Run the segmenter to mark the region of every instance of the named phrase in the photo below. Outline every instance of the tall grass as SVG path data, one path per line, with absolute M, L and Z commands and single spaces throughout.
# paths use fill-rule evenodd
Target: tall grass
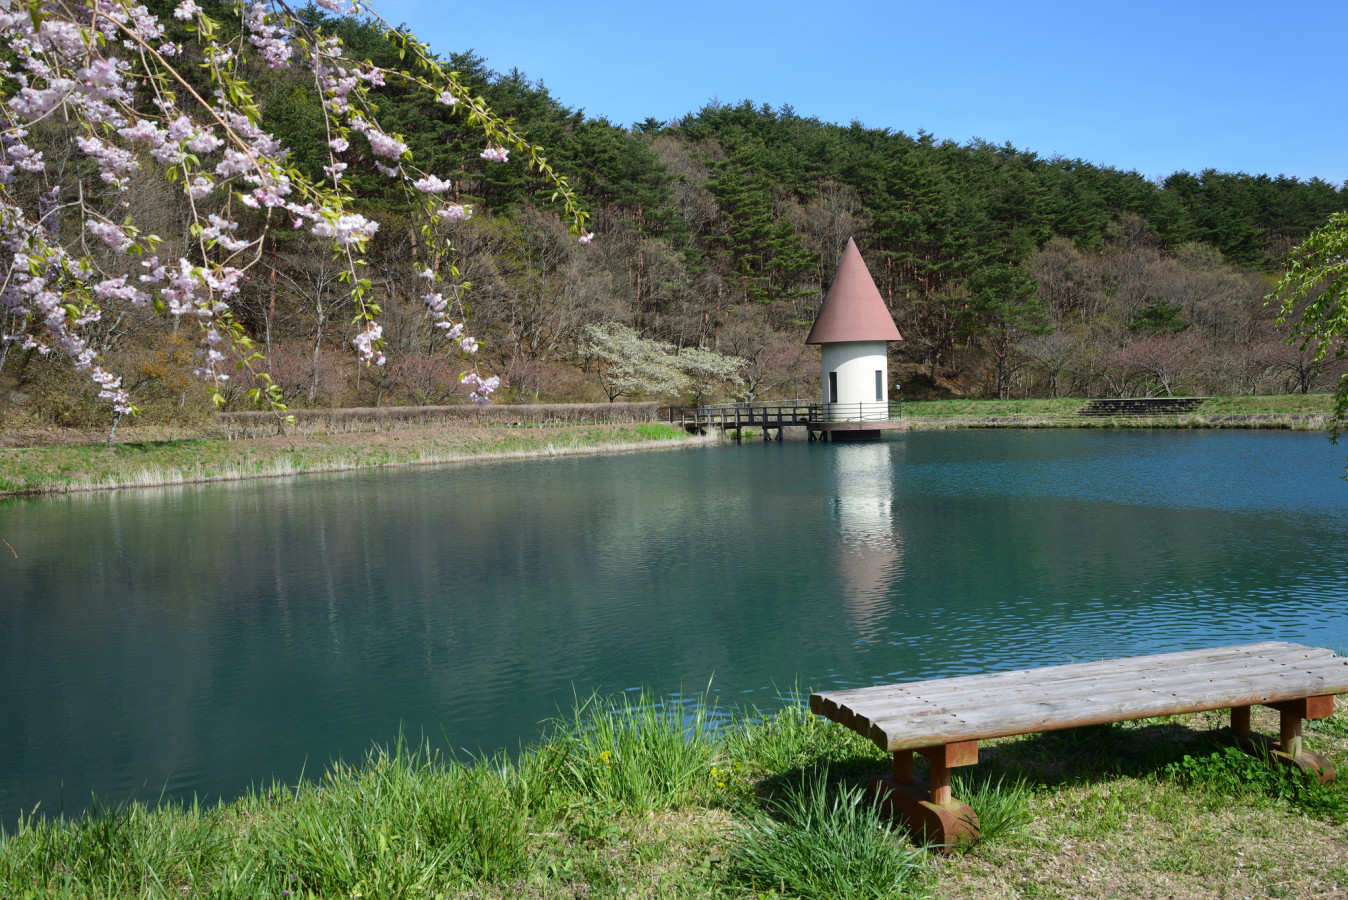
M 796 706 L 772 716 L 727 716 L 702 700 L 688 704 L 645 693 L 583 700 L 548 724 L 542 741 L 515 754 L 462 760 L 441 758 L 428 745 L 374 748 L 359 765 L 333 764 L 318 780 L 255 789 L 228 804 L 94 806 L 88 813 L 69 819 L 21 818 L 16 829 L 0 831 L 0 895 L 94 897 L 270 896 L 417 897 L 473 892 L 488 884 L 507 897 L 526 884 L 553 885 L 554 870 L 577 871 L 559 863 L 590 847 L 607 847 L 636 822 L 712 808 L 724 795 L 715 782 L 733 752 L 763 775 L 856 753 L 840 730 Z M 735 807 L 754 817 L 755 803 Z M 710 869 L 693 879 L 705 887 Z
M 952 873 L 949 865 L 929 866 L 924 853 L 884 823 L 852 776 L 883 772 L 885 756 L 868 742 L 792 703 L 777 713 L 725 713 L 702 701 L 689 704 L 645 694 L 588 699 L 550 723 L 542 741 L 517 753 L 462 760 L 440 757 L 427 745 L 377 747 L 358 765 L 334 764 L 318 780 L 259 788 L 225 805 L 99 805 L 73 818 L 20 817 L 17 828 L 0 829 L 0 897 L 127 897 L 146 898 L 221 897 L 503 898 L 568 896 L 878 898 L 916 897 L 935 892 L 934 878 Z M 1165 792 L 1164 781 L 1179 800 L 1170 809 L 1184 834 L 1213 826 L 1209 803 L 1193 803 L 1194 796 L 1241 798 L 1226 805 L 1266 832 L 1270 823 L 1310 834 L 1316 818 L 1340 825 L 1348 809 L 1344 784 L 1323 786 L 1231 748 L 1118 776 L 1139 798 Z M 1024 830 L 1040 790 L 1072 804 L 1065 825 L 1039 804 L 1047 839 L 1018 847 L 1015 855 L 1056 860 L 1052 834 L 1109 836 L 1117 830 L 1110 808 L 1089 805 L 1091 786 L 1067 783 L 1034 788 L 1012 777 L 981 778 L 958 775 L 954 793 L 979 812 L 985 840 L 996 841 Z M 1088 769 L 1118 756 L 1119 725 L 1078 734 L 1073 752 L 1048 754 Z M 1305 867 L 1304 841 L 1287 841 L 1280 858 L 1293 872 Z M 1336 719 L 1314 737 L 1342 750 Z M 1042 737 L 1021 745 L 1037 760 L 1046 755 Z M 737 767 L 739 795 L 725 788 L 727 767 Z M 1153 839 L 1159 851 L 1174 846 L 1170 830 Z M 1030 888 L 1042 869 L 1024 868 Z M 994 853 L 999 867 L 1012 857 Z
M 0 893 L 30 891 L 37 885 L 44 895 L 178 897 L 188 893 L 240 897 L 313 895 L 383 897 L 426 896 L 427 892 L 453 890 L 484 881 L 502 883 L 523 875 L 529 862 L 529 821 L 533 808 L 520 770 L 500 760 L 442 764 L 428 749 L 409 749 L 400 743 L 391 751 L 373 751 L 362 766 L 334 765 L 320 783 L 256 790 L 230 804 L 205 808 L 197 804 L 150 809 L 137 802 L 114 808 L 98 807 L 70 821 L 26 818 L 0 842 Z
M 877 761 L 882 769 L 889 758 L 868 740 L 817 715 L 800 703 L 792 703 L 779 710 L 765 714 L 755 710 L 748 710 L 726 727 L 722 736 L 727 756 L 750 772 L 762 774 L 784 773 L 821 762 L 839 763 L 860 758 Z
M 996 843 L 1022 833 L 1032 820 L 1029 803 L 1033 792 L 1023 777 L 1010 780 L 1003 774 L 995 780 L 971 778 L 957 774 L 953 779 L 953 794 L 974 810 L 979 819 L 981 843 Z
M 554 720 L 544 750 L 556 757 L 559 778 L 565 790 L 637 814 L 682 807 L 705 794 L 720 749 L 709 726 L 709 708 L 704 701 L 687 707 L 644 692 L 634 697 L 625 694 L 606 702 L 594 697 L 579 704 L 569 716 Z
M 830 786 L 826 767 L 803 774 L 798 783 L 787 785 L 783 797 L 773 800 L 741 829 L 731 863 L 738 882 L 754 891 L 773 890 L 801 900 L 838 900 L 845 897 L 860 900 L 918 896 L 925 893 L 926 870 L 921 851 L 911 847 L 884 824 L 874 804 L 866 801 L 862 787 Z

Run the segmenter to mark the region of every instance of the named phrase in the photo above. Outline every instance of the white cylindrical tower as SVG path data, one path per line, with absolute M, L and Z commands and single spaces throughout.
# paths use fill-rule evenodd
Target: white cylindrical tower
M 847 407 L 857 406 L 856 415 L 846 417 L 877 418 L 876 404 L 883 404 L 887 412 L 888 396 L 887 345 L 885 341 L 842 341 L 822 344 L 822 386 L 824 401 L 842 416 L 848 413 Z
M 902 338 L 854 242 L 850 238 L 833 281 L 807 340 L 808 344 L 820 344 L 822 353 L 822 392 L 826 421 L 888 420 L 889 383 L 887 361 L 887 343 Z

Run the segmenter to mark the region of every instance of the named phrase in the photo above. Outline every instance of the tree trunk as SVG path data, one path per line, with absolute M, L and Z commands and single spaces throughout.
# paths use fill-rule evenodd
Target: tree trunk
M 270 267 L 269 280 L 267 313 L 265 318 L 264 327 L 265 332 L 264 339 L 266 349 L 269 357 L 272 349 L 272 324 L 275 313 L 276 295 L 276 267 L 274 264 Z M 272 239 L 272 250 L 273 260 L 276 256 L 276 238 L 273 232 Z
M 308 400 L 311 406 L 315 401 L 318 382 L 318 370 L 323 330 L 323 316 L 320 310 L 317 320 L 317 329 L 312 360 Z

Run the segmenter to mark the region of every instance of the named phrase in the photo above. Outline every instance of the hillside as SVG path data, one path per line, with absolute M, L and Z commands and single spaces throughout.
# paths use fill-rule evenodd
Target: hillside
M 491 165 L 479 158 L 480 138 L 443 108 L 415 100 L 395 86 L 381 89 L 381 120 L 402 134 L 419 164 L 450 175 L 456 200 L 474 204 L 474 217 L 454 227 L 473 331 L 484 342 L 484 368 L 503 375 L 508 401 L 604 399 L 579 348 L 585 325 L 615 320 L 676 347 L 703 346 L 747 360 L 739 396 L 808 396 L 816 392 L 817 358 L 802 342 L 848 237 L 855 237 L 906 340 L 893 347 L 893 367 L 908 396 L 1015 396 L 1274 393 L 1324 389 L 1336 373 L 1315 371 L 1308 356 L 1287 346 L 1264 301 L 1282 256 L 1333 211 L 1348 209 L 1348 190 L 1322 181 L 1215 171 L 1176 173 L 1156 184 L 1138 174 L 1016 148 L 801 118 L 790 108 L 710 104 L 673 122 L 646 121 L 630 127 L 588 117 L 518 70 L 497 73 L 473 53 L 448 54 L 450 62 L 496 111 L 511 117 L 577 185 L 593 213 L 594 243 L 579 246 L 560 223 L 544 189 L 518 161 Z M 378 178 L 357 166 L 351 190 L 381 223 L 372 254 L 375 298 L 383 308 L 388 365 L 362 370 L 349 357 L 351 308 L 327 246 L 303 232 L 274 233 L 266 259 L 235 305 L 293 406 L 456 403 L 461 362 L 433 334 L 420 303 L 411 216 L 383 195 Z M 204 411 L 191 382 L 192 347 L 147 311 L 107 324 L 97 346 L 127 380 L 149 421 L 170 421 Z M 0 417 L 80 426 L 108 416 L 66 361 L 13 352 L 1 374 Z M 322 120 L 299 71 L 258 69 L 255 77 L 267 122 L 301 169 L 321 173 Z M 161 234 L 182 234 L 183 201 L 146 170 L 134 195 Z M 393 50 L 371 29 L 307 10 L 311 23 L 339 33 L 356 55 L 394 66 Z M 229 6 L 215 3 L 213 15 L 238 24 Z M 247 405 L 240 387 L 230 406 Z

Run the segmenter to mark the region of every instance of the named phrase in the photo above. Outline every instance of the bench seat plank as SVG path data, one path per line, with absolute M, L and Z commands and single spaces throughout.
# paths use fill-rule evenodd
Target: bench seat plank
M 1324 649 L 1279 642 L 1265 642 L 1240 646 L 1138 657 L 812 694 L 811 710 L 871 738 L 885 752 L 1173 714 L 1266 704 L 1348 692 L 1348 660 Z
M 1300 663 L 1271 663 L 1256 661 L 1233 661 L 1216 668 L 1209 663 L 1161 668 L 1150 667 L 1140 672 L 1118 671 L 1107 675 L 1083 674 L 1074 678 L 1036 678 L 1034 672 L 1047 670 L 1030 670 L 1015 680 L 964 683 L 958 690 L 951 690 L 940 682 L 919 682 L 907 684 L 904 691 L 892 691 L 876 688 L 874 694 L 843 697 L 841 693 L 824 695 L 828 703 L 850 707 L 856 699 L 870 706 L 883 703 L 892 713 L 909 712 L 916 715 L 925 710 L 936 709 L 947 703 L 958 703 L 961 709 L 969 708 L 968 704 L 993 705 L 1049 691 L 1055 694 L 1084 693 L 1100 690 L 1111 690 L 1119 686 L 1160 690 L 1167 688 L 1189 691 L 1199 689 L 1204 685 L 1244 678 L 1260 681 L 1273 676 L 1276 672 L 1318 668 L 1310 663 L 1326 663 L 1335 658 L 1331 655 L 1325 660 L 1304 660 Z
M 1094 677 L 1115 676 L 1132 678 L 1145 677 L 1161 668 L 1168 672 L 1194 666 L 1256 664 L 1265 666 L 1270 658 L 1285 662 L 1319 658 L 1334 658 L 1332 651 L 1320 648 L 1297 648 L 1303 652 L 1293 653 L 1288 649 L 1298 646 L 1280 642 L 1268 642 L 1234 647 L 1078 663 L 1058 666 L 963 676 L 829 692 L 825 696 L 844 702 L 852 695 L 864 696 L 869 699 L 903 695 L 935 698 L 945 694 L 964 693 L 967 689 L 991 690 L 1003 685 L 1009 690 L 1023 690 L 1027 684 L 1040 685 Z
M 1240 690 L 1242 685 L 1255 688 L 1291 679 L 1299 683 L 1308 677 L 1333 679 L 1344 666 L 1344 661 L 1310 661 L 1300 666 L 1278 666 L 1234 665 L 1218 670 L 1208 667 L 1187 667 L 1178 671 L 1157 670 L 1125 678 L 1121 676 L 1095 677 L 1053 682 L 1040 682 L 1030 679 L 1012 686 L 981 690 L 976 686 L 957 693 L 937 692 L 930 696 L 914 693 L 896 696 L 857 698 L 870 709 L 883 708 L 890 717 L 909 715 L 918 717 L 953 707 L 971 713 L 983 708 L 1000 709 L 1011 703 L 1041 697 L 1094 698 L 1119 692 L 1148 691 L 1158 694 L 1168 692 L 1184 696 L 1201 694 L 1205 692 Z

